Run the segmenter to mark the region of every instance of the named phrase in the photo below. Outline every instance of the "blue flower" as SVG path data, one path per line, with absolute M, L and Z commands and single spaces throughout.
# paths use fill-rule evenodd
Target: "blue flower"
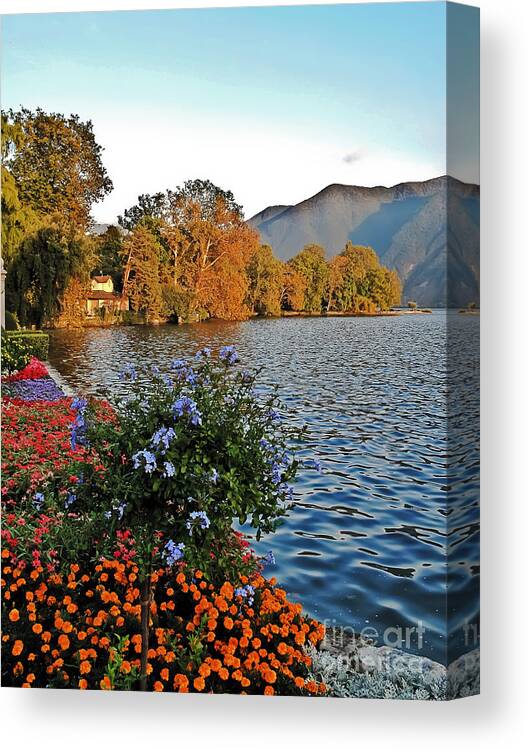
M 83 412 L 86 410 L 88 403 L 86 399 L 79 397 L 75 397 L 72 401 L 71 405 L 71 409 L 75 411 Z
M 132 456 L 133 463 L 135 470 L 143 466 L 145 473 L 151 474 L 156 468 L 156 456 L 151 452 L 147 450 L 141 450 Z
M 127 363 L 124 367 L 119 376 L 121 380 L 129 380 L 132 382 L 136 381 L 137 377 L 137 371 L 131 363 Z
M 171 364 L 171 369 L 174 370 L 178 371 L 186 368 L 186 364 L 184 360 L 180 359 L 175 359 Z
M 175 476 L 176 471 L 175 467 L 172 462 L 166 461 L 168 462 L 164 462 L 164 467 L 163 476 L 167 478 L 169 478 Z
M 219 474 L 216 468 L 213 468 L 210 475 L 210 481 L 214 484 L 216 484 L 218 480 L 219 476 Z
M 105 518 L 109 519 L 110 520 L 115 512 L 116 512 L 119 520 L 121 520 L 122 519 L 126 508 L 126 503 L 122 503 L 117 506 L 117 508 L 112 508 L 112 510 L 106 511 L 104 514 Z
M 151 439 L 151 446 L 155 448 L 161 445 L 163 445 L 164 452 L 168 450 L 171 440 L 177 435 L 172 427 L 168 428 L 163 426 L 155 432 Z
M 253 605 L 255 590 L 251 585 L 247 584 L 247 585 L 235 589 L 234 594 L 244 599 L 246 604 L 251 607 Z
M 69 492 L 65 501 L 65 508 L 69 508 L 70 507 L 75 503 L 77 499 L 75 494 Z
M 281 420 L 281 416 L 278 411 L 272 408 L 271 408 L 267 411 L 267 415 L 272 421 L 273 422 L 278 422 Z
M 202 416 L 198 409 L 196 402 L 188 396 L 182 396 L 173 403 L 172 408 L 175 417 L 188 416 L 192 425 L 196 426 L 202 424 Z
M 203 359 L 208 358 L 211 356 L 211 349 L 207 347 L 205 347 L 201 349 L 195 354 L 195 360 L 199 360 Z
M 228 365 L 232 365 L 236 363 L 239 359 L 238 355 L 233 345 L 222 346 L 219 352 L 219 357 L 224 363 Z
M 269 550 L 265 556 L 262 559 L 264 566 L 273 565 L 277 564 L 276 563 L 276 562 L 274 554 L 272 550 Z
M 210 525 L 210 521 L 207 515 L 204 511 L 195 511 L 190 513 L 189 520 L 185 523 L 191 537 L 194 528 L 197 527 L 203 529 L 207 529 Z
M 72 450 L 76 450 L 77 445 L 87 445 L 88 443 L 86 436 L 86 424 L 84 416 L 84 411 L 78 410 L 74 421 L 71 427 L 71 436 L 70 441 Z
M 44 495 L 42 492 L 38 492 L 34 494 L 33 503 L 36 509 L 40 510 L 43 504 L 44 500 Z
M 183 543 L 176 543 L 170 539 L 165 545 L 163 555 L 168 565 L 172 565 L 179 561 L 183 558 L 184 554 L 185 546 Z
M 282 477 L 282 470 L 279 464 L 275 463 L 272 466 L 271 477 L 273 484 L 278 485 L 281 483 Z

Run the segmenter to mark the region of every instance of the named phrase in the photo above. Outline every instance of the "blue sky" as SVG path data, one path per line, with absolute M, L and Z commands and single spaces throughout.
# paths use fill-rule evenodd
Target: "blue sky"
M 96 220 L 111 221 L 141 193 L 164 189 L 194 177 L 208 178 L 233 191 L 249 216 L 268 205 L 299 202 L 332 182 L 373 185 L 433 177 L 446 171 L 445 144 L 445 3 L 390 4 L 22 15 L 3 17 L 2 107 L 39 106 L 49 111 L 74 112 L 93 121 L 96 136 L 105 149 L 104 160 L 115 187 L 113 193 L 93 209 Z

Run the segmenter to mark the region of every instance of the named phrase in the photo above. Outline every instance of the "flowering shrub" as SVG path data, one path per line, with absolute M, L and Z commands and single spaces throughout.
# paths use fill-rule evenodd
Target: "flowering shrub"
M 322 625 L 303 616 L 301 606 L 288 602 L 284 591 L 258 573 L 240 579 L 237 589 L 228 581 L 219 586 L 209 582 L 200 570 L 191 570 L 182 564 L 174 568 L 161 568 L 153 571 L 153 597 L 149 607 L 152 626 L 147 653 L 147 687 L 155 691 L 282 694 L 323 694 L 326 686 L 309 676 L 311 661 L 303 647 L 308 644 L 318 645 L 324 634 Z M 134 562 L 104 561 L 85 571 L 74 563 L 66 574 L 47 574 L 39 567 L 31 569 L 10 559 L 10 552 L 3 550 L 2 607 L 3 634 L 2 686 L 98 689 L 138 689 L 141 669 L 140 656 L 142 648 L 140 591 L 138 587 L 139 568 Z
M 31 356 L 28 364 L 16 373 L 6 376 L 2 381 L 7 383 L 22 380 L 32 380 L 49 377 L 48 371 L 44 364 L 40 360 L 33 356 Z
M 29 363 L 31 355 L 30 350 L 26 342 L 21 338 L 8 335 L 3 329 L 1 337 L 2 372 L 12 373 L 18 370 L 22 370 Z

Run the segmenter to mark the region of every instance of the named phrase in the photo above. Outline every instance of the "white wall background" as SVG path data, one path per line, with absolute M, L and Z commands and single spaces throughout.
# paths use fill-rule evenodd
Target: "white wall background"
M 529 269 L 527 239 L 529 159 L 527 146 L 528 120 L 527 85 L 529 4 L 524 0 L 481 0 L 482 18 L 482 428 L 483 464 L 482 519 L 482 696 L 448 704 L 330 699 L 313 700 L 274 698 L 107 693 L 67 691 L 1 690 L 0 738 L 6 748 L 131 749 L 246 748 L 335 748 L 461 750 L 522 747 L 524 730 L 527 735 L 526 629 L 529 625 L 528 605 L 529 589 L 526 571 L 528 541 L 527 440 L 527 304 Z M 241 4 L 230 0 L 186 0 L 1 0 L 2 13 L 235 5 Z M 244 5 L 274 4 L 245 0 Z

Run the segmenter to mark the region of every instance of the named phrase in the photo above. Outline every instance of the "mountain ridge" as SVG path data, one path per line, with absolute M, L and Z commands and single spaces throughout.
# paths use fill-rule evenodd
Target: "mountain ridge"
M 370 187 L 333 183 L 298 204 L 269 206 L 248 219 L 248 224 L 258 230 L 262 242 L 272 246 L 277 256 L 284 260 L 290 259 L 308 243 L 322 244 L 329 258 L 340 252 L 348 241 L 373 247 L 384 264 L 397 270 L 403 282 L 404 300 L 413 298 L 423 306 L 460 306 L 479 299 L 479 186 L 442 175 L 425 181 L 401 182 L 389 187 L 379 186 Z

